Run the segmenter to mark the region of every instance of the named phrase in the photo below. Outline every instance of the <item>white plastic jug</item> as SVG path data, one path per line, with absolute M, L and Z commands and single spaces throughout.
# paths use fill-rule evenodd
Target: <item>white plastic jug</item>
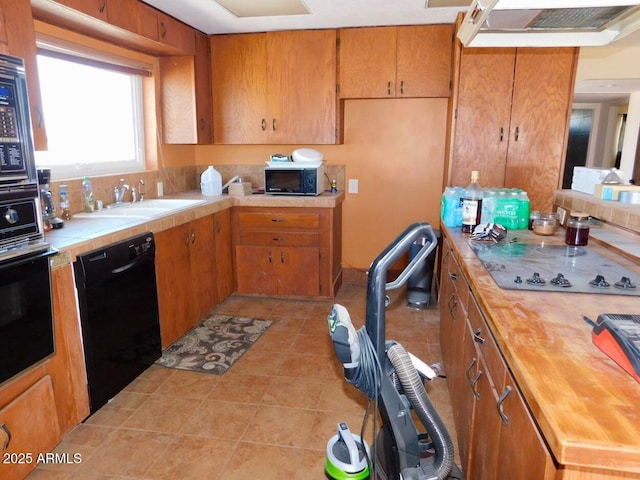
M 222 194 L 222 178 L 220 173 L 210 165 L 201 175 L 201 191 L 203 195 L 208 196 L 216 196 Z

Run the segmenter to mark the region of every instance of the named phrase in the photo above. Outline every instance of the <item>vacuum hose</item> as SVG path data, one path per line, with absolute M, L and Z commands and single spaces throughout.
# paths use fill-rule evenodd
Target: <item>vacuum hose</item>
M 442 420 L 428 397 L 422 381 L 408 354 L 402 345 L 396 343 L 388 349 L 387 354 L 396 372 L 405 394 L 411 403 L 418 417 L 430 436 L 434 446 L 435 456 L 433 467 L 437 471 L 438 479 L 443 480 L 447 478 L 451 472 L 454 460 L 454 450 L 452 441 Z

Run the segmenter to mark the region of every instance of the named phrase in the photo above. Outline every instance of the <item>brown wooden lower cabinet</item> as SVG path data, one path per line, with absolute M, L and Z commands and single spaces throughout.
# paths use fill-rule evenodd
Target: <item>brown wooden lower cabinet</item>
M 53 390 L 52 378 L 47 374 L 39 380 L 27 390 L 6 406 L 0 410 L 0 443 L 3 447 L 0 465 L 0 477 L 4 480 L 19 480 L 25 477 L 38 463 L 42 463 L 44 455 L 51 451 L 59 441 L 61 436 Z
M 442 278 L 443 303 L 441 307 L 441 341 L 445 368 L 447 375 L 463 471 L 468 479 L 492 480 L 497 478 L 547 480 L 556 479 L 556 468 L 554 462 L 502 357 L 485 322 L 481 311 L 445 239 L 444 244 Z M 460 296 L 469 295 L 466 304 L 460 301 Z
M 156 234 L 156 270 L 162 345 L 163 350 L 198 323 L 202 316 L 217 305 L 217 289 L 215 285 L 215 249 L 213 216 L 207 216 Z
M 274 295 L 304 297 L 333 297 L 341 279 L 340 254 L 341 205 L 334 208 L 262 207 L 237 207 L 233 210 L 232 223 L 237 292 L 243 294 Z

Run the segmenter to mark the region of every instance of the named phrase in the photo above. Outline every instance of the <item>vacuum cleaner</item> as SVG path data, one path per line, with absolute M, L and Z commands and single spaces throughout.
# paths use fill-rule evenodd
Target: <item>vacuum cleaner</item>
M 397 342 L 385 339 L 386 318 L 385 309 L 390 300 L 386 292 L 403 286 L 411 275 L 437 246 L 438 240 L 431 226 L 424 221 L 411 225 L 380 253 L 371 265 L 368 277 L 365 326 L 356 331 L 344 306 L 335 303 L 328 317 L 328 324 L 336 355 L 342 364 L 346 381 L 359 389 L 373 403 L 382 423 L 377 431 L 377 416 L 373 418 L 376 432 L 370 457 L 365 441 L 361 440 L 362 449 L 369 467 L 369 477 L 340 477 L 339 474 L 352 475 L 348 471 L 362 467 L 355 455 L 350 456 L 347 462 L 333 462 L 328 451 L 325 472 L 327 478 L 369 478 L 373 480 L 430 480 L 463 479 L 463 474 L 455 464 L 453 443 L 443 422 L 429 398 L 422 381 L 438 377 L 436 371 L 408 352 Z M 427 241 L 419 252 L 393 282 L 386 283 L 388 269 L 421 237 L 426 237 Z M 414 423 L 415 416 L 419 421 L 420 431 Z

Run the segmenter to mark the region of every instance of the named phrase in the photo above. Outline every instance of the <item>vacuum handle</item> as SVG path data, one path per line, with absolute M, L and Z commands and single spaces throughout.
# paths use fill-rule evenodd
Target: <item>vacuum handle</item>
M 360 455 L 358 447 L 346 423 L 342 422 L 338 424 L 338 432 L 339 437 L 343 440 L 346 446 L 349 453 L 351 465 L 357 465 L 360 460 Z
M 429 228 L 424 230 L 423 234 L 418 235 L 409 245 L 413 244 L 416 240 L 422 236 L 426 236 L 430 244 L 422 246 L 418 253 L 409 263 L 394 281 L 385 284 L 385 290 L 391 290 L 402 287 L 413 273 L 437 246 L 438 240 L 433 230 L 429 225 Z M 413 234 L 410 238 L 414 238 Z M 404 253 L 404 249 L 403 251 L 400 253 Z

